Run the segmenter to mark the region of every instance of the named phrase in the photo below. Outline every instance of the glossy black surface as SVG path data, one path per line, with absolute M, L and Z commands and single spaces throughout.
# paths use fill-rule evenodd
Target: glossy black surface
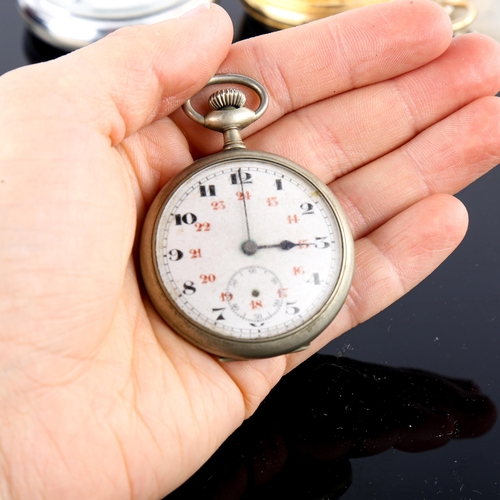
M 203 469 L 169 498 L 252 499 L 282 498 L 315 499 L 500 499 L 500 426 L 495 425 L 496 407 L 500 407 L 500 223 L 500 169 L 496 169 L 458 195 L 470 212 L 470 229 L 462 245 L 437 271 L 401 300 L 371 320 L 339 338 L 282 382 L 266 400 L 258 412 L 237 431 Z M 1 0 L 0 9 L 0 73 L 51 55 L 51 48 L 39 45 L 26 35 L 13 0 Z M 255 35 L 260 28 L 254 24 L 242 25 L 242 8 L 236 0 L 221 1 L 235 20 L 237 36 Z
M 355 466 L 362 457 L 374 457 L 384 454 L 425 452 L 484 435 L 493 427 L 497 415 L 495 405 L 472 381 L 453 379 L 415 369 L 399 369 L 332 356 L 315 355 L 284 379 L 267 398 L 254 416 L 243 424 L 197 474 L 167 499 L 176 500 L 223 498 L 228 499 L 246 498 L 257 499 L 285 498 L 330 499 L 343 497 L 356 482 Z

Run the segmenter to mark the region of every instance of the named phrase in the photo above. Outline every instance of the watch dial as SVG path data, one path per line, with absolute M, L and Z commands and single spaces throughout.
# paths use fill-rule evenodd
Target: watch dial
M 204 168 L 187 179 L 174 191 L 164 207 L 157 225 L 155 247 L 157 268 L 164 288 L 175 304 L 194 322 L 220 335 L 237 339 L 250 339 L 275 337 L 301 326 L 319 312 L 335 290 L 342 266 L 342 238 L 338 222 L 331 206 L 313 183 L 282 165 L 269 160 L 233 159 Z
M 186 11 L 194 5 L 201 3 L 201 0 L 50 0 L 50 2 L 71 12 L 76 15 L 86 17 L 108 19 L 125 19 L 137 17 L 141 17 L 162 11 L 177 8 L 181 8 L 184 3 L 186 6 Z

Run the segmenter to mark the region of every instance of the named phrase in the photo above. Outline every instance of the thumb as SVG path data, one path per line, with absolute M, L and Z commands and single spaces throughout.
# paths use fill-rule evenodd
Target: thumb
M 208 2 L 178 18 L 152 25 L 128 27 L 117 31 L 97 43 L 51 62 L 17 70 L 4 78 L 17 79 L 8 87 L 16 89 L 16 93 L 25 91 L 23 108 L 31 115 L 35 109 L 39 116 L 45 114 L 52 119 L 57 109 L 57 118 L 76 120 L 91 124 L 98 131 L 109 137 L 113 145 L 120 143 L 124 138 L 158 118 L 169 114 L 200 89 L 217 70 L 229 51 L 232 39 L 232 25 L 229 17 L 221 7 Z M 38 92 L 33 96 L 32 81 L 38 82 Z

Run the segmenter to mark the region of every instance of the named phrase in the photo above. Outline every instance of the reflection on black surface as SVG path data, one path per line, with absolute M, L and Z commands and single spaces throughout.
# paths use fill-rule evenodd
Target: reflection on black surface
M 496 409 L 493 403 L 472 381 L 453 379 L 414 369 L 397 369 L 334 356 L 315 355 L 283 379 L 260 406 L 257 412 L 238 429 L 194 476 L 169 496 L 168 500 L 195 499 L 215 499 L 219 500 L 293 498 L 308 500 L 340 498 L 352 482 L 349 459 L 374 455 L 393 448 L 408 452 L 420 452 L 443 446 L 453 439 L 475 438 L 492 429 L 496 419 Z
M 67 52 L 48 44 L 37 37 L 27 30 L 25 30 L 23 40 L 23 46 L 25 55 L 29 63 L 32 64 L 49 61 L 66 54 Z

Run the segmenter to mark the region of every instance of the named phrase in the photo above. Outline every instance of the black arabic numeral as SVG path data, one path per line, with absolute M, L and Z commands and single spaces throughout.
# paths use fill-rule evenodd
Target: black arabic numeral
M 246 184 L 252 183 L 252 176 L 250 173 L 246 172 L 242 173 L 243 172 L 239 172 L 237 173 L 232 173 L 230 177 L 232 186 L 233 185 Z
M 330 243 L 327 242 L 322 240 L 326 240 L 326 237 L 317 237 L 315 238 L 316 242 L 314 245 L 316 248 L 321 249 L 325 249 L 330 247 Z
M 196 291 L 196 289 L 193 282 L 191 281 L 186 281 L 183 286 L 184 288 L 183 293 L 186 295 L 191 295 L 195 293 Z
M 320 276 L 319 278 L 319 273 L 313 273 L 312 277 L 307 280 L 306 282 L 311 283 L 311 282 L 315 285 L 320 285 L 321 283 Z
M 218 313 L 219 313 L 216 319 L 216 321 L 220 321 L 225 320 L 223 313 L 226 308 L 212 308 L 212 311 L 217 314 Z
M 296 301 L 292 302 L 287 302 L 286 305 L 287 306 L 286 311 L 287 314 L 294 315 L 300 312 L 300 308 L 293 306 L 298 302 Z
M 183 257 L 183 252 L 177 249 L 173 249 L 168 252 L 169 256 L 169 260 L 174 261 L 178 261 L 182 259 Z
M 314 214 L 314 205 L 310 203 L 304 203 L 300 205 L 300 207 L 303 211 L 302 215 L 309 215 Z
M 187 213 L 183 215 L 177 214 L 175 216 L 176 225 L 180 225 L 185 224 L 190 225 L 194 224 L 197 220 L 197 216 L 195 214 L 191 213 Z
M 203 185 L 201 185 L 199 186 L 200 196 L 203 197 L 211 196 L 209 197 L 216 196 L 216 189 L 214 185 L 208 185 L 208 192 L 207 190 L 207 186 Z

